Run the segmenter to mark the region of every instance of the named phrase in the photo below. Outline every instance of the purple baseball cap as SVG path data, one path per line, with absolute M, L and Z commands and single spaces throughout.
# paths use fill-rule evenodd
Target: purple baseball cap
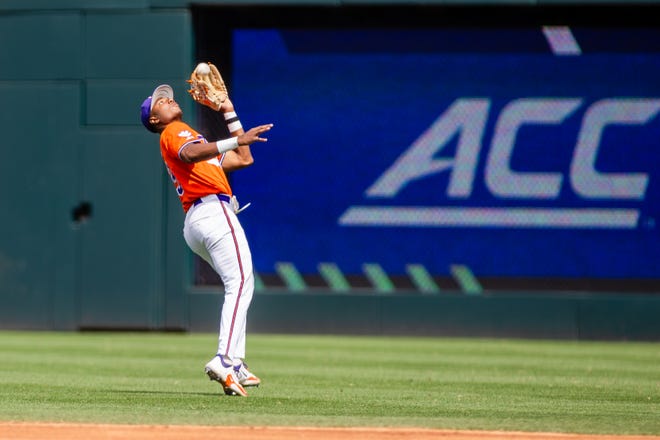
M 152 126 L 149 120 L 154 103 L 158 101 L 160 98 L 164 98 L 173 99 L 173 90 L 170 85 L 165 84 L 161 84 L 153 91 L 152 95 L 145 99 L 141 106 L 141 120 L 143 124 L 148 130 L 152 132 L 157 133 L 156 129 Z

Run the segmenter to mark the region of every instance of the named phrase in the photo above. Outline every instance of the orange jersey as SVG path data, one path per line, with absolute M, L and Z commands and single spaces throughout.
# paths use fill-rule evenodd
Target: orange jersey
M 184 212 L 187 212 L 195 200 L 207 195 L 220 193 L 232 195 L 231 189 L 226 175 L 220 165 L 224 155 L 196 163 L 186 163 L 181 160 L 179 154 L 183 147 L 192 143 L 207 143 L 206 139 L 185 123 L 180 121 L 176 121 L 169 124 L 161 134 L 160 139 L 161 154 L 178 195 L 182 203 Z

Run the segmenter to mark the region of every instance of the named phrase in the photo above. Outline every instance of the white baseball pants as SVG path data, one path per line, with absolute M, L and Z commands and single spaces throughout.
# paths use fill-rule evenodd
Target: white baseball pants
M 183 232 L 185 240 L 190 249 L 210 264 L 219 275 L 224 285 L 225 291 L 219 326 L 219 342 L 217 354 L 225 356 L 233 360 L 245 358 L 247 312 L 253 296 L 254 280 L 251 254 L 244 231 L 230 204 L 219 200 L 214 196 L 205 196 L 200 204 L 191 207 L 186 214 Z

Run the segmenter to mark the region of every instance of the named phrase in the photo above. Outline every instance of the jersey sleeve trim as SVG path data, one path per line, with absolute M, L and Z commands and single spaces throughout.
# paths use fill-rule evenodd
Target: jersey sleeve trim
M 197 139 L 190 141 L 183 144 L 179 149 L 177 153 L 178 157 L 182 160 L 181 155 L 182 150 L 191 144 L 202 143 L 201 140 Z

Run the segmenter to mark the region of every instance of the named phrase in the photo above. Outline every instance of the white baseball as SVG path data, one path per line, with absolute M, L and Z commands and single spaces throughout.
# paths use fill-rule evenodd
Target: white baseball
M 196 68 L 195 71 L 198 75 L 206 75 L 210 73 L 210 68 L 208 64 L 206 63 L 199 63 Z

